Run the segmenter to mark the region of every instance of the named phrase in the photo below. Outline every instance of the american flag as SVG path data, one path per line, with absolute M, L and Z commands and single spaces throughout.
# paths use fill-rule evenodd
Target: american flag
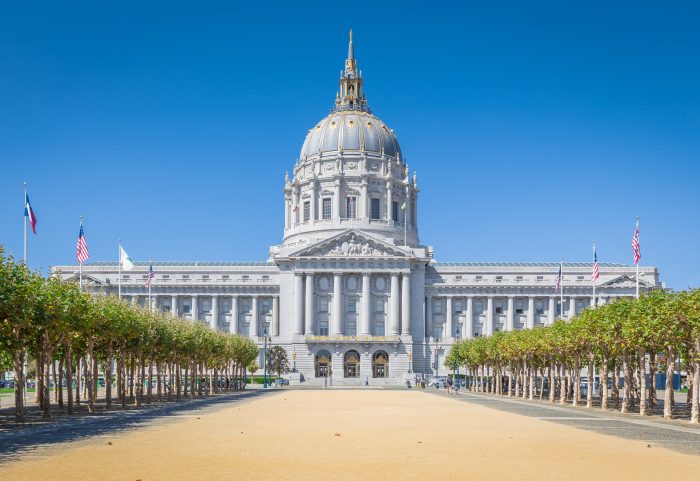
M 600 277 L 599 267 L 597 259 L 597 254 L 594 247 L 594 257 L 593 268 L 591 277 L 591 281 L 595 281 L 596 280 Z
M 77 242 L 77 259 L 80 264 L 84 263 L 89 257 L 88 247 L 87 246 L 85 237 L 82 222 L 81 224 L 79 234 Z
M 152 268 L 152 263 L 149 267 L 149 272 L 147 280 L 145 286 L 146 288 L 150 288 L 151 282 L 154 277 L 153 269 Z
M 562 275 L 562 267 L 560 263 L 560 267 L 555 287 L 555 293 L 559 293 L 561 289 Z
M 634 254 L 633 262 L 636 266 L 641 258 L 641 254 L 639 240 L 639 221 L 637 221 L 632 241 L 632 245 Z

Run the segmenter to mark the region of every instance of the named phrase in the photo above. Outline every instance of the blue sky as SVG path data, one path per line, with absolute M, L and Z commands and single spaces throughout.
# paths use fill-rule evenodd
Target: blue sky
M 119 237 L 134 260 L 265 260 L 269 245 L 280 243 L 283 225 L 282 192 L 284 171 L 292 169 L 307 130 L 329 112 L 345 56 L 348 27 L 355 31 L 356 53 L 372 111 L 395 129 L 410 167 L 419 171 L 421 242 L 434 246 L 437 259 L 449 261 L 590 261 L 592 239 L 598 240 L 600 261 L 631 263 L 634 217 L 640 215 L 643 264 L 657 266 L 669 287 L 698 286 L 700 146 L 700 7 L 692 2 L 465 2 L 305 2 L 244 3 L 70 2 L 70 6 L 20 1 L 3 6 L 0 26 L 0 242 L 17 255 L 22 255 L 22 183 L 27 178 L 40 234 L 29 238 L 30 266 L 40 269 L 75 261 L 75 242 L 82 213 L 92 260 L 115 260 Z

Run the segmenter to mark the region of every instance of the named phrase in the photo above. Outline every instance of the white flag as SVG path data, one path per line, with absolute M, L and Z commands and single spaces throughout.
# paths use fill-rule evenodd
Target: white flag
M 121 245 L 119 246 L 120 256 L 120 261 L 122 269 L 127 271 L 132 270 L 133 270 L 134 266 L 133 262 Z
M 406 209 L 406 202 L 405 202 L 401 205 L 401 209 L 404 210 Z

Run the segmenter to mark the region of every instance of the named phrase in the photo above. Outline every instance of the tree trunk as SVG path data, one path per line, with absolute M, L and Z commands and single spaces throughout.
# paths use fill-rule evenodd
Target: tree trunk
M 148 366 L 148 378 L 147 383 L 148 381 L 147 400 L 148 404 L 152 404 L 152 397 L 153 391 L 152 387 L 153 371 L 153 365 L 152 361 L 149 361 Z
M 51 362 L 51 366 L 53 385 L 53 400 L 54 404 L 58 404 L 58 386 L 60 383 L 56 381 L 58 377 L 57 372 L 57 361 L 53 361 Z
M 691 361 L 694 355 L 691 348 L 691 352 L 688 358 L 687 367 L 688 392 L 687 395 L 687 406 L 689 413 L 692 413 L 694 403 L 693 399 L 692 394 L 694 387 L 695 363 Z
M 73 365 L 70 342 L 66 341 L 64 344 L 64 356 L 65 360 L 66 380 L 67 408 L 67 414 L 72 416 L 73 412 L 73 392 L 72 388 L 73 380 Z
M 83 370 L 85 374 L 84 382 L 87 389 L 88 412 L 92 413 L 94 412 L 93 391 L 93 384 L 91 380 L 92 376 L 91 370 L 88 365 L 89 362 L 88 355 L 87 355 L 82 358 Z
M 619 371 L 618 367 L 617 360 L 613 363 L 612 370 L 612 374 L 611 395 L 615 408 L 619 408 Z
M 76 407 L 79 407 L 81 398 L 80 394 L 81 386 L 81 370 L 80 366 L 81 362 L 81 356 L 77 354 L 75 361 L 75 382 L 76 386 L 75 391 L 75 401 Z
M 673 415 L 672 411 L 673 405 L 673 379 L 676 354 L 675 349 L 668 349 L 666 355 L 666 379 L 664 397 L 664 411 L 663 415 L 664 419 L 672 419 Z
M 535 367 L 530 362 L 528 373 L 528 399 L 530 400 L 534 400 L 534 396 L 536 371 Z
M 657 368 L 655 354 L 653 350 L 649 352 L 650 379 L 649 392 L 649 402 L 652 415 L 658 404 L 656 388 L 656 376 Z
M 111 409 L 112 405 L 112 381 L 113 349 L 112 344 L 110 341 L 107 346 L 106 353 L 105 365 L 104 369 L 105 379 L 105 399 L 106 409 Z
M 548 384 L 549 388 L 548 399 L 549 403 L 555 403 L 555 372 L 556 368 L 554 363 L 550 363 L 548 370 Z
M 184 370 L 184 398 L 188 398 L 188 391 L 189 385 L 188 387 L 189 373 L 189 367 L 186 363 Z M 178 399 L 179 397 L 179 391 L 178 393 Z
M 63 392 L 63 385 L 62 387 L 64 376 L 64 356 L 61 356 L 59 360 L 58 369 L 58 377 L 57 384 L 58 394 L 57 399 L 58 405 L 61 409 L 64 407 Z
M 693 363 L 694 366 L 693 373 L 692 392 L 690 389 L 688 395 L 692 402 L 690 423 L 696 424 L 700 423 L 700 360 L 694 360 Z M 700 339 L 696 339 L 694 347 L 694 356 L 688 359 L 697 359 L 700 354 Z
M 513 365 L 510 366 L 510 371 L 508 379 L 508 391 L 507 395 L 508 397 L 512 397 L 513 393 L 515 380 L 514 377 L 514 372 Z
M 21 349 L 15 349 L 13 352 L 14 384 L 15 412 L 15 422 L 24 422 L 24 394 L 26 382 L 24 378 L 24 368 L 25 352 Z
M 639 400 L 639 416 L 646 416 L 647 410 L 647 392 L 646 369 L 646 361 L 645 350 L 640 348 L 638 351 L 639 377 L 639 391 L 640 395 Z
M 52 357 L 53 353 L 51 348 L 48 345 L 48 334 L 46 334 L 45 347 L 45 351 L 43 355 L 43 360 L 42 364 L 43 370 L 42 401 L 41 409 L 42 407 L 42 417 L 46 419 L 51 419 L 51 411 L 50 406 L 51 402 L 50 393 L 50 366 L 52 362 Z
M 580 368 L 581 370 L 580 361 L 580 355 L 576 354 L 574 361 L 574 368 L 572 378 L 572 382 L 575 382 L 573 387 L 574 391 L 573 398 L 573 406 L 578 406 L 580 399 Z
M 629 357 L 627 353 L 624 353 L 622 357 L 623 371 L 623 397 L 620 412 L 623 413 L 627 413 L 629 409 L 630 405 L 630 400 L 632 392 L 631 387 L 631 370 L 629 364 Z
M 592 352 L 589 356 L 588 367 L 588 380 L 587 397 L 586 408 L 593 408 L 593 394 L 595 382 L 595 377 L 594 358 Z
M 601 397 L 601 410 L 607 410 L 608 406 L 608 357 L 604 355 L 602 362 L 600 375 Z
M 161 371 L 162 365 L 160 360 L 159 359 L 156 363 L 157 388 L 157 400 L 159 403 L 162 402 L 162 394 L 163 396 L 162 387 L 162 381 L 163 377 Z
M 559 393 L 560 397 L 559 404 L 563 406 L 566 402 L 567 389 L 566 374 L 566 367 L 563 362 L 560 366 L 560 380 Z
M 128 385 L 129 391 L 129 399 L 132 404 L 135 402 L 134 390 L 135 384 L 134 373 L 135 375 L 135 357 L 132 352 L 130 356 L 129 375 L 128 379 L 129 387 Z

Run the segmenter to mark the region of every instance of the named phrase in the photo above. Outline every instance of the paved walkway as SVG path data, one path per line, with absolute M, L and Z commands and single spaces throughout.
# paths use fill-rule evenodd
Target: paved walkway
M 531 401 L 485 394 L 478 394 L 461 391 L 456 395 L 448 396 L 456 401 L 477 405 L 526 416 L 553 423 L 561 424 L 602 434 L 640 441 L 651 446 L 661 446 L 682 453 L 700 455 L 700 427 L 688 425 L 686 421 L 665 421 L 661 419 L 642 418 L 634 415 L 622 415 L 583 407 L 563 406 L 546 402 Z M 439 396 L 448 397 L 444 390 L 426 390 L 426 392 Z

